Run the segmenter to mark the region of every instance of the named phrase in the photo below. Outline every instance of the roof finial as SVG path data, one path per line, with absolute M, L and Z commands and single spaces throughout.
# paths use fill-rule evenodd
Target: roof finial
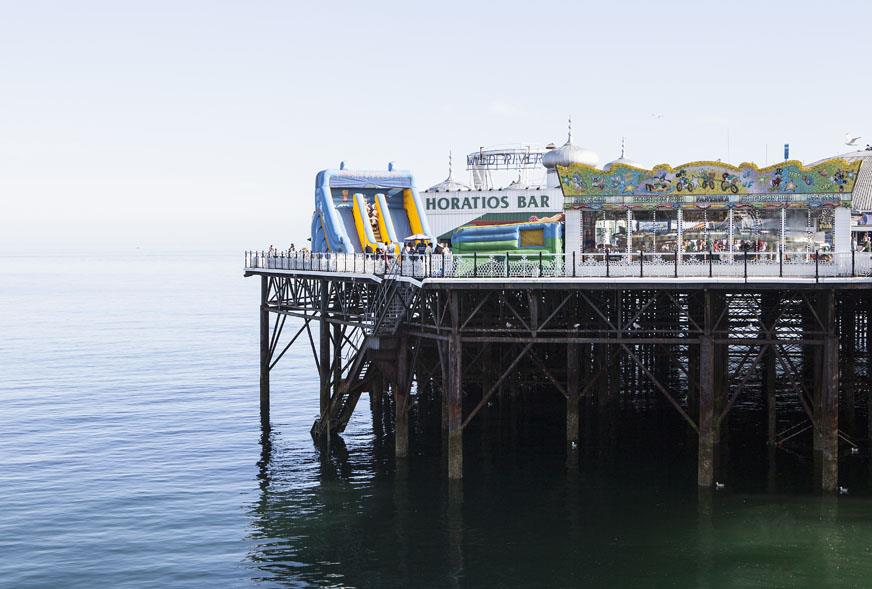
M 449 171 L 448 178 L 449 180 L 453 178 L 453 167 L 452 156 L 452 152 L 450 149 L 449 154 Z
M 621 157 L 623 160 L 625 153 L 625 137 L 622 137 L 621 148 Z
M 570 113 L 568 120 L 568 135 L 567 144 L 571 144 L 572 128 L 572 122 L 571 115 Z

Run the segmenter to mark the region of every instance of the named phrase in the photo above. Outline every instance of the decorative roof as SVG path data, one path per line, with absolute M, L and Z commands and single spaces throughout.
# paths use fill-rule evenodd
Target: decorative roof
M 604 171 L 609 171 L 613 166 L 622 165 L 637 168 L 643 168 L 642 165 L 630 159 L 625 157 L 625 143 L 624 138 L 622 138 L 621 149 L 621 154 L 619 158 L 615 160 L 604 165 L 603 168 Z
M 542 159 L 543 165 L 549 169 L 554 169 L 558 166 L 567 166 L 573 164 L 583 164 L 595 167 L 599 164 L 599 158 L 596 153 L 589 149 L 572 144 L 571 127 L 571 116 L 569 120 L 568 137 L 566 143 L 559 148 L 551 149 L 545 153 Z
M 471 190 L 468 186 L 454 180 L 453 175 L 453 160 L 451 152 L 449 152 L 449 168 L 448 177 L 441 182 L 425 190 L 425 192 L 451 192 Z
M 868 156 L 864 157 L 852 195 L 852 209 L 861 212 L 872 212 L 872 151 L 867 151 Z
M 857 177 L 852 194 L 852 210 L 859 212 L 872 212 L 872 146 L 867 146 L 867 149 L 847 153 L 822 160 L 810 165 L 815 165 L 835 159 L 841 159 L 850 162 L 862 162 Z

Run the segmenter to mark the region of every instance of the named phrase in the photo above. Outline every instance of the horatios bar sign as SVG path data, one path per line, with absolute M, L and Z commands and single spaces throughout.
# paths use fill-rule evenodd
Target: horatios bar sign
M 797 161 L 787 161 L 761 169 L 751 163 L 744 163 L 737 167 L 719 162 L 694 162 L 674 168 L 664 164 L 648 170 L 617 164 L 607 171 L 580 164 L 557 167 L 566 208 L 657 208 L 766 206 L 850 206 L 852 194 L 861 162 L 851 162 L 841 159 L 831 159 L 807 168 Z
M 516 194 L 472 195 L 466 196 L 461 193 L 454 196 L 426 196 L 424 199 L 426 211 L 456 211 L 475 210 L 502 211 L 507 212 L 519 210 L 558 210 L 562 208 L 559 195 L 555 198 L 550 194 L 545 193 L 535 194 Z

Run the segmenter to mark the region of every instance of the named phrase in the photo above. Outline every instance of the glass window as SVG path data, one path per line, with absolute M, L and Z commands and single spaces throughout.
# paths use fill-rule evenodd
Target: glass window
M 710 249 L 713 254 L 729 251 L 729 209 L 691 208 L 682 211 L 682 229 L 683 251 L 690 253 L 706 252 Z
M 632 211 L 632 252 L 642 251 L 648 253 L 669 253 L 675 251 L 677 240 L 677 210 L 655 210 L 651 211 Z
M 781 242 L 781 208 L 760 209 L 754 208 L 743 208 L 741 209 L 733 209 L 733 248 L 734 252 L 746 251 L 767 254 L 777 255 Z
M 588 211 L 586 210 L 581 212 L 582 218 L 582 252 L 596 252 L 597 248 L 596 227 L 596 221 L 601 212 L 593 211 Z
M 813 230 L 812 238 L 815 242 L 811 245 L 813 250 L 818 250 L 822 253 L 828 253 L 833 251 L 834 223 L 835 216 L 833 208 L 827 207 L 820 207 L 811 210 L 811 226 Z
M 618 210 L 605 210 L 590 214 L 591 222 L 594 226 L 596 250 L 603 251 L 608 248 L 610 251 L 621 252 L 625 252 L 627 245 L 627 218 L 626 211 Z M 589 217 L 586 215 L 585 220 Z
M 814 249 L 813 231 L 811 224 L 811 211 L 808 209 L 786 209 L 785 214 L 785 224 L 784 247 L 785 254 L 802 253 L 811 253 Z

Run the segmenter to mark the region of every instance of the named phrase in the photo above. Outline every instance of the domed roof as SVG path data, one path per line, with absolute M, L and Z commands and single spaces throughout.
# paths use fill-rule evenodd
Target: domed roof
M 572 144 L 571 139 L 571 120 L 570 118 L 568 138 L 566 143 L 561 147 L 547 151 L 543 157 L 542 162 L 545 167 L 549 169 L 553 169 L 557 166 L 566 166 L 572 164 L 583 164 L 595 167 L 599 164 L 599 158 L 597 154 L 591 150 Z
M 642 165 L 630 159 L 625 157 L 625 149 L 624 142 L 622 139 L 621 153 L 620 157 L 617 159 L 604 165 L 603 168 L 604 171 L 609 171 L 613 166 L 621 165 L 644 169 Z
M 543 165 L 547 168 L 554 168 L 557 166 L 566 166 L 572 164 L 583 164 L 595 167 L 599 164 L 599 156 L 594 152 L 586 148 L 577 146 L 567 141 L 568 142 L 559 148 L 549 151 L 543 156 L 542 161 Z
M 454 180 L 453 176 L 452 157 L 449 153 L 449 170 L 448 177 L 441 182 L 428 188 L 425 192 L 445 192 L 466 191 L 471 190 L 470 187 Z

